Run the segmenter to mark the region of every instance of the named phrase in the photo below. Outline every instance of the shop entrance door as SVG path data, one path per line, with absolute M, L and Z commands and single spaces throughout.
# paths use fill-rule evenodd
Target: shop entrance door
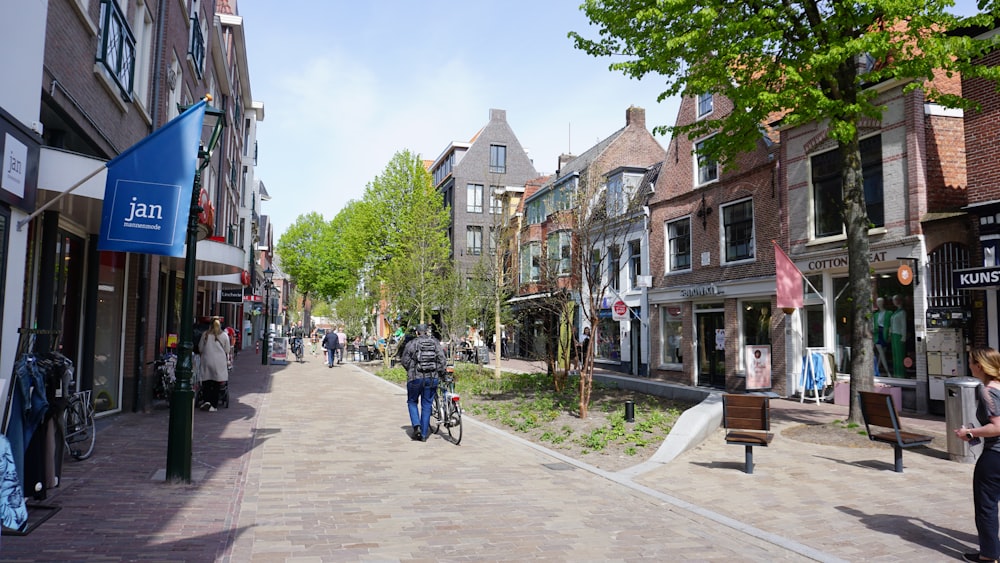
M 720 388 L 725 388 L 725 340 L 724 311 L 699 313 L 696 318 L 696 322 L 698 353 L 697 359 L 698 385 Z

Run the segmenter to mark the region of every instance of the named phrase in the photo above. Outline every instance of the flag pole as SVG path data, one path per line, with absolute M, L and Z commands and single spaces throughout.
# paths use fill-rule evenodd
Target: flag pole
M 23 226 L 60 200 L 106 169 L 106 165 L 102 164 L 101 166 L 76 183 L 65 191 L 60 193 L 52 199 L 23 219 L 16 222 L 16 230 L 20 232 Z
M 191 482 L 193 439 L 193 417 L 195 393 L 193 387 L 193 334 L 198 232 L 198 215 L 202 210 L 199 204 L 199 194 L 202 184 L 202 171 L 209 166 L 223 128 L 226 124 L 224 111 L 208 107 L 204 113 L 215 121 L 210 139 L 199 147 L 189 211 L 186 238 L 186 251 L 180 312 L 179 349 L 175 386 L 171 396 L 168 426 L 167 454 L 165 478 L 169 481 Z M 211 102 L 211 95 L 206 95 L 205 102 Z

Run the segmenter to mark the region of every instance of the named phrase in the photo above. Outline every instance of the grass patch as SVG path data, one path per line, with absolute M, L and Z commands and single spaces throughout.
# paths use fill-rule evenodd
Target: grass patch
M 579 419 L 579 377 L 570 377 L 561 391 L 555 391 L 551 377 L 543 373 L 524 374 L 504 372 L 500 379 L 494 378 L 494 369 L 460 363 L 455 369 L 457 391 L 461 396 L 464 410 L 472 416 L 495 424 L 540 443 L 585 454 L 599 452 L 625 456 L 635 456 L 657 447 L 669 433 L 678 418 L 691 404 L 623 390 L 594 381 L 587 419 Z M 384 379 L 405 385 L 405 372 L 400 366 L 378 372 Z M 625 399 L 634 402 L 635 422 L 625 423 Z

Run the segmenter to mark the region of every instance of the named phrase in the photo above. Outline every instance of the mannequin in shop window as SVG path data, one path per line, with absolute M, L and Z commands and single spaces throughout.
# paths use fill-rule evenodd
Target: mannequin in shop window
M 904 306 L 903 296 L 897 294 L 893 298 L 893 304 L 895 309 L 890 319 L 890 340 L 892 356 L 892 371 L 893 377 L 901 378 L 905 376 L 904 360 L 906 343 L 907 329 L 907 315 Z
M 890 341 L 889 332 L 892 312 L 887 309 L 884 297 L 877 297 L 876 302 L 877 309 L 874 314 L 873 323 L 873 333 L 876 355 L 876 375 L 887 377 L 892 373 L 889 368 L 889 364 L 887 354 Z

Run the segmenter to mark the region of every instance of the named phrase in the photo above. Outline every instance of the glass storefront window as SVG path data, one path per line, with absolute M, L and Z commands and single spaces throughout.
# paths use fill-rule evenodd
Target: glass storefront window
M 662 363 L 667 364 L 683 364 L 681 348 L 682 340 L 682 307 L 679 305 L 668 305 L 660 307 L 661 337 L 661 353 Z
M 771 311 L 770 302 L 743 302 L 743 333 L 745 345 L 771 345 L 770 334 Z
M 95 334 L 94 395 L 96 408 L 100 412 L 120 409 L 121 344 L 121 333 L 123 309 L 126 254 L 114 252 L 100 252 L 100 258 L 96 328 Z
M 610 318 L 601 318 L 599 324 L 599 329 L 597 337 L 598 341 L 595 351 L 596 358 L 604 360 L 617 361 L 621 361 L 621 343 L 619 325 L 621 323 Z

